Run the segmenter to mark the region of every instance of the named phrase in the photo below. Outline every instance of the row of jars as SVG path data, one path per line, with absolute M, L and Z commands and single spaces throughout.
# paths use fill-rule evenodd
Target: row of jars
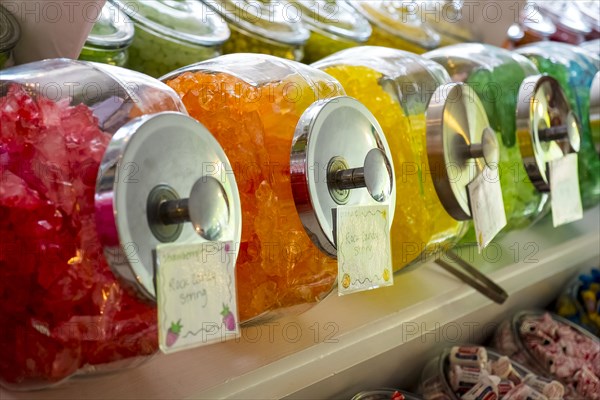
M 523 47 L 518 53 L 480 44 L 457 44 L 422 55 L 381 47 L 362 47 L 343 50 L 310 66 L 271 56 L 245 53 L 222 56 L 171 72 L 158 81 L 140 73 L 104 64 L 54 58 L 2 71 L 0 97 L 2 184 L 0 195 L 0 290 L 2 294 L 0 382 L 10 390 L 48 387 L 82 371 L 103 371 L 157 352 L 155 249 L 161 243 L 199 243 L 228 240 L 236 244 L 229 250 L 235 259 L 239 321 L 253 324 L 284 310 L 302 310 L 335 291 L 338 272 L 335 211 L 346 206 L 389 206 L 393 271 L 404 270 L 458 244 L 473 242 L 472 209 L 466 189 L 471 180 L 497 161 L 508 226 L 503 231 L 528 226 L 549 211 L 547 162 L 578 150 L 581 194 L 585 205 L 596 205 L 600 197 L 599 158 L 593 147 L 592 129 L 598 128 L 598 59 L 575 46 L 562 45 L 557 59 L 557 44 Z M 460 179 L 451 179 L 451 173 L 458 166 Z

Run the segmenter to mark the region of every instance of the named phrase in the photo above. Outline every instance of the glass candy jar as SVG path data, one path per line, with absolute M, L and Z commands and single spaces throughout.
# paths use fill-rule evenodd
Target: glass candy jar
M 241 192 L 244 225 L 237 267 L 238 300 L 241 322 L 247 321 L 268 311 L 297 306 L 297 310 L 323 298 L 333 289 L 337 277 L 336 246 L 333 237 L 335 229 L 332 213 L 341 205 L 389 205 L 392 217 L 395 203 L 395 186 L 387 143 L 376 120 L 361 103 L 346 96 L 342 87 L 335 79 L 319 70 L 299 63 L 266 55 L 246 54 L 232 54 L 184 68 L 163 78 L 181 97 L 190 115 L 207 126 L 219 141 L 232 161 Z M 327 177 L 350 168 L 363 168 L 364 176 L 382 173 L 381 188 L 376 190 L 369 182 L 366 189 L 339 186 L 338 181 Z M 379 154 L 383 163 L 365 164 L 368 154 Z
M 554 79 L 540 75 L 534 64 L 524 57 L 504 49 L 482 44 L 459 44 L 432 51 L 423 56 L 442 64 L 446 68 L 453 80 L 468 83 L 483 102 L 490 124 L 495 131 L 500 145 L 499 173 L 507 222 L 503 231 L 527 227 L 548 209 L 549 181 L 547 163 L 579 148 L 579 135 L 575 118 L 558 83 Z M 463 240 L 472 244 L 476 241 L 473 227 Z M 556 137 L 550 134 L 554 127 L 562 132 Z
M 303 61 L 307 63 L 312 63 L 336 52 L 344 49 L 357 46 L 367 41 L 372 32 L 371 26 L 365 18 L 343 0 L 313 0 L 309 1 L 295 2 L 289 3 L 297 6 L 303 22 L 311 31 L 311 35 L 305 46 L 305 53 Z
M 134 70 L 142 72 L 154 77 L 159 77 L 175 69 L 200 61 L 215 57 L 221 54 L 223 43 L 228 40 L 230 33 L 226 23 L 203 4 L 196 0 L 182 0 L 178 1 L 160 0 L 147 1 L 137 0 L 109 0 L 118 7 L 133 20 L 135 28 L 135 35 L 129 51 L 129 60 L 128 67 Z
M 111 3 L 107 2 L 104 6 L 100 15 L 93 27 L 79 56 L 80 60 L 100 62 L 121 67 L 126 67 L 128 59 L 128 48 L 133 40 L 134 34 L 134 30 L 132 22 L 127 16 Z
M 440 41 L 439 46 L 441 47 L 453 44 L 476 41 L 474 35 L 466 26 L 465 22 L 467 18 L 463 13 L 463 7 L 464 5 L 462 1 L 444 0 L 426 0 L 417 3 L 420 18 L 433 27 L 440 37 Z
M 20 38 L 20 28 L 18 22 L 14 17 L 5 7 L 0 4 L 0 70 L 14 65 L 14 61 L 12 52 Z
M 420 56 L 403 51 L 381 47 L 363 47 L 341 51 L 313 65 L 336 78 L 343 86 L 347 94 L 356 98 L 368 107 L 381 124 L 391 150 L 398 182 L 397 193 L 404 201 L 397 203 L 391 234 L 394 270 L 398 270 L 414 262 L 421 262 L 441 251 L 452 248 L 466 231 L 468 225 L 465 221 L 471 218 L 466 186 L 481 170 L 485 162 L 481 154 L 474 158 L 461 156 L 451 150 L 447 151 L 436 147 L 435 142 L 456 142 L 456 137 L 452 138 L 447 125 L 454 121 L 454 133 L 457 129 L 468 138 L 465 147 L 483 142 L 485 136 L 493 141 L 486 146 L 486 151 L 495 144 L 483 105 L 474 93 L 463 85 L 452 85 L 449 75 L 441 65 Z M 446 165 L 461 165 L 461 178 L 452 182 L 442 177 L 447 174 Z M 441 154 L 446 159 L 441 161 L 435 158 Z
M 370 1 L 350 1 L 349 3 L 370 21 L 374 30 L 367 44 L 377 46 L 382 46 L 400 49 L 420 54 L 437 47 L 440 42 L 440 36 L 427 24 L 423 22 L 421 16 L 413 11 L 418 8 L 418 3 L 410 1 L 403 2 L 384 0 L 374 0 Z
M 0 158 L 3 183 L 0 192 L 0 291 L 4 300 L 0 306 L 0 385 L 12 390 L 38 389 L 56 384 L 75 374 L 110 371 L 134 366 L 156 352 L 158 347 L 153 253 L 159 243 L 191 243 L 207 241 L 198 227 L 208 218 L 206 205 L 224 199 L 195 184 L 207 178 L 205 163 L 220 163 L 231 169 L 223 152 L 206 128 L 184 114 L 185 110 L 176 94 L 164 84 L 139 73 L 108 65 L 62 59 L 51 59 L 3 70 L 0 83 Z M 241 233 L 238 193 L 234 178 L 227 176 L 219 181 L 229 202 L 230 221 L 222 230 L 224 240 L 238 240 Z M 179 207 L 189 214 L 194 225 L 185 223 L 185 217 L 176 221 L 162 211 L 162 205 L 180 196 L 190 198 L 189 206 Z M 201 208 L 195 200 L 200 197 L 205 200 Z
M 576 46 L 560 43 L 550 42 L 546 43 L 538 43 L 519 48 L 516 52 L 529 58 L 536 66 L 540 72 L 547 74 L 557 80 L 561 85 L 572 109 L 576 112 L 581 124 L 581 148 L 579 154 L 579 169 L 580 189 L 584 207 L 592 207 L 600 201 L 600 160 L 595 150 L 594 141 L 592 137 L 592 126 L 596 126 L 593 122 L 595 113 L 592 105 L 599 95 L 598 90 L 593 91 L 593 82 L 600 69 L 600 54 L 587 52 Z
M 210 7 L 219 17 L 228 22 L 231 32 L 231 39 L 225 43 L 224 54 L 237 53 L 259 53 L 273 55 L 287 59 L 299 61 L 304 58 L 304 46 L 311 33 L 302 25 L 300 16 L 294 14 L 294 5 L 285 2 L 266 0 L 202 0 L 206 7 Z
M 536 2 L 534 7 L 539 9 L 539 13 L 548 17 L 553 21 L 556 26 L 556 32 L 550 36 L 550 40 L 573 44 L 578 44 L 582 42 L 592 33 L 592 29 L 583 16 L 575 2 L 565 1 L 551 1 L 549 2 Z

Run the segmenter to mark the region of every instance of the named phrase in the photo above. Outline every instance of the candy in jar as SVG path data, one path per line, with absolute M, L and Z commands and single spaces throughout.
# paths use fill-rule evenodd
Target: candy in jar
M 304 63 L 312 63 L 338 51 L 360 45 L 367 41 L 372 32 L 371 26 L 368 21 L 345 1 L 333 1 L 313 0 L 311 1 L 296 2 L 290 3 L 298 7 L 298 13 L 302 16 L 302 20 L 311 31 L 311 35 L 305 46 Z
M 459 44 L 425 53 L 425 57 L 443 64 L 453 80 L 465 82 L 478 94 L 484 105 L 491 125 L 495 131 L 500 145 L 500 157 L 498 166 L 507 224 L 503 231 L 527 227 L 548 209 L 549 175 L 547 163 L 579 148 L 579 135 L 577 124 L 559 84 L 554 79 L 540 75 L 534 64 L 524 57 L 501 48 L 479 44 Z M 464 242 L 476 242 L 473 228 L 464 238 Z M 560 136 L 548 135 L 556 129 L 560 130 Z
M 244 224 L 237 268 L 238 300 L 241 321 L 247 321 L 268 311 L 311 303 L 320 300 L 333 289 L 337 274 L 333 213 L 342 205 L 389 205 L 389 214 L 394 215 L 395 191 L 389 148 L 378 123 L 362 104 L 348 97 L 338 81 L 318 69 L 291 61 L 265 55 L 232 54 L 175 71 L 164 79 L 181 97 L 190 115 L 207 126 L 219 141 L 232 161 L 241 194 Z M 343 184 L 335 177 L 346 176 L 356 168 L 363 168 L 365 178 L 374 173 L 379 174 L 381 187 L 376 193 L 369 182 L 366 189 L 350 183 Z
M 588 332 L 565 319 L 553 314 L 534 311 L 524 311 L 501 323 L 494 336 L 492 346 L 500 352 L 514 359 L 519 359 L 526 366 L 538 374 L 561 382 L 565 387 L 565 399 L 571 399 L 585 398 L 592 400 L 600 398 L 600 363 L 600 340 Z M 557 384 L 547 385 L 535 381 L 530 383 L 534 387 L 544 387 L 548 394 L 553 393 L 559 393 L 553 387 Z
M 80 60 L 100 62 L 112 65 L 123 67 L 127 66 L 128 57 L 128 48 L 132 43 L 134 36 L 134 28 L 131 20 L 118 8 L 108 1 L 104 6 L 98 19 L 95 23 L 83 47 L 79 56 Z
M 211 11 L 227 22 L 231 30 L 231 38 L 224 44 L 224 54 L 237 53 L 257 53 L 268 54 L 292 60 L 301 61 L 304 56 L 304 46 L 311 34 L 302 23 L 298 8 L 295 3 L 267 0 L 254 1 L 250 0 L 202 0 L 205 7 L 209 7 Z
M 164 84 L 142 74 L 108 65 L 61 59 L 54 59 L 13 67 L 3 72 L 0 87 L 0 157 L 3 183 L 0 192 L 0 292 L 4 300 L 0 308 L 0 385 L 13 390 L 39 389 L 56 384 L 75 374 L 110 371 L 133 366 L 157 351 L 157 314 L 155 299 L 153 252 L 159 243 L 201 242 L 207 240 L 182 220 L 176 223 L 159 213 L 160 205 L 192 193 L 195 182 L 206 178 L 202 162 L 221 160 L 228 167 L 225 155 L 207 130 L 185 114 L 185 109 L 176 94 Z M 228 240 L 237 240 L 241 232 L 238 197 L 234 178 L 228 178 L 221 183 L 231 204 L 232 220 L 222 231 Z M 194 215 L 206 213 L 194 206 L 186 209 Z M 200 194 L 212 202 L 220 199 L 205 192 Z
M 175 2 L 166 0 L 143 1 L 139 0 L 109 0 L 133 21 L 135 28 L 135 34 L 134 39 L 129 49 L 129 57 L 128 68 L 145 73 L 154 77 L 159 77 L 175 69 L 200 61 L 221 55 L 223 43 L 229 39 L 230 32 L 226 23 L 203 4 L 195 0 L 183 0 Z
M 538 43 L 518 48 L 516 52 L 529 58 L 541 72 L 547 74 L 560 82 L 571 107 L 577 114 L 581 127 L 581 146 L 579 154 L 579 168 L 580 188 L 584 207 L 592 207 L 600 201 L 600 160 L 595 150 L 592 134 L 592 106 L 594 102 L 598 103 L 599 89 L 593 92 L 593 80 L 600 70 L 600 57 L 598 51 L 594 53 L 587 52 L 576 46 L 559 43 Z
M 465 232 L 471 212 L 468 203 L 465 184 L 479 172 L 485 160 L 462 158 L 457 154 L 445 154 L 450 160 L 431 162 L 430 157 L 433 153 L 444 154 L 442 150 L 427 147 L 433 143 L 427 135 L 433 135 L 433 131 L 442 132 L 447 121 L 456 120 L 469 141 L 465 146 L 482 142 L 485 130 L 490 130 L 484 108 L 473 91 L 463 90 L 464 86 L 449 87 L 450 78 L 442 66 L 423 57 L 400 50 L 369 46 L 345 50 L 314 64 L 340 81 L 347 93 L 363 102 L 380 122 L 390 147 L 399 183 L 397 190 L 403 200 L 396 203 L 396 218 L 392 226 L 392 250 L 394 269 L 398 270 L 414 262 L 421 262 L 429 257 L 454 246 Z M 451 195 L 439 196 L 434 180 L 436 173 L 446 169 L 446 165 L 460 165 L 465 167 L 456 175 L 463 179 L 446 182 Z M 453 101 L 459 96 L 464 96 L 464 101 Z M 443 113 L 443 119 L 433 108 Z M 456 141 L 455 137 L 441 140 Z
M 415 11 L 419 6 L 419 2 L 409 1 L 403 2 L 384 0 L 373 0 L 369 1 L 354 1 L 348 2 L 371 22 L 374 31 L 366 44 L 377 46 L 382 46 L 404 50 L 420 54 L 437 47 L 440 42 L 440 35 L 427 24 L 423 22 L 423 18 Z

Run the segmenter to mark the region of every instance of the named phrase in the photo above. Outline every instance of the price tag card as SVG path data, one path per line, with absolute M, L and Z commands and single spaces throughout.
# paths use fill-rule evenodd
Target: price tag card
M 579 220 L 583 218 L 583 213 L 582 204 L 579 187 L 578 172 L 578 157 L 577 153 L 572 153 L 550 162 L 550 174 L 549 178 L 550 182 L 551 199 L 552 215 L 554 228 L 555 227 Z
M 337 256 L 338 260 L 338 294 L 342 295 L 381 287 L 393 285 L 393 275 L 391 257 L 391 247 L 389 233 L 390 226 L 389 215 L 389 206 L 342 206 L 337 208 L 336 219 Z
M 505 227 L 507 223 L 498 171 L 498 168 L 491 169 L 486 166 L 482 172 L 476 176 L 474 180 L 468 184 L 469 199 L 475 230 L 479 252 L 486 247 L 499 232 Z
M 157 294 L 159 345 L 162 352 L 169 353 L 222 341 L 237 337 L 239 330 L 236 295 L 235 275 L 233 245 L 229 242 L 210 242 L 198 244 L 163 244 L 157 246 Z

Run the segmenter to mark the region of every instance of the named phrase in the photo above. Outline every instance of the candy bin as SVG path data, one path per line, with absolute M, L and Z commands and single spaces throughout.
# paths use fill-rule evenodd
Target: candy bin
M 501 48 L 479 44 L 459 44 L 432 51 L 423 55 L 445 66 L 453 80 L 467 82 L 483 101 L 491 126 L 495 130 L 500 146 L 499 172 L 507 224 L 503 231 L 527 227 L 547 210 L 549 186 L 549 172 L 547 163 L 579 148 L 579 133 L 576 118 L 571 111 L 559 85 L 554 79 L 540 75 L 534 64 L 524 57 Z M 474 229 L 470 230 L 463 240 L 470 243 L 475 242 Z M 556 136 L 549 134 L 556 130 L 561 132 Z
M 577 399 L 596 400 L 600 398 L 600 340 L 582 328 L 557 315 L 541 311 L 524 311 L 516 314 L 511 318 L 502 322 L 494 335 L 492 346 L 500 353 L 508 356 L 529 368 L 537 374 L 560 381 L 565 385 L 565 399 Z
M 20 37 L 20 28 L 18 23 L 11 13 L 7 11 L 5 7 L 0 4 L 0 70 L 14 65 L 14 61 L 12 53 L 13 48 L 15 47 Z
M 232 161 L 241 194 L 244 226 L 237 267 L 238 303 L 242 322 L 264 315 L 260 320 L 279 314 L 276 310 L 293 307 L 299 312 L 321 299 L 333 289 L 337 274 L 334 214 L 343 205 L 389 205 L 389 214 L 394 215 L 395 189 L 390 153 L 379 124 L 362 104 L 346 96 L 342 87 L 334 78 L 315 68 L 273 56 L 252 54 L 231 54 L 184 68 L 163 78 L 180 95 L 190 115 L 206 125 L 217 138 Z
M 230 169 L 223 151 L 205 128 L 183 113 L 185 109 L 176 94 L 164 84 L 139 73 L 108 65 L 62 59 L 50 59 L 3 70 L 0 86 L 0 152 L 2 184 L 0 195 L 0 292 L 4 300 L 0 307 L 0 384 L 11 390 L 33 390 L 55 385 L 74 375 L 111 371 L 135 366 L 157 351 L 157 313 L 155 297 L 153 252 L 159 243 L 198 243 L 216 238 L 206 238 L 212 221 L 222 222 L 209 212 L 228 198 L 230 220 L 219 230 L 225 240 L 238 240 L 241 233 L 239 199 L 234 178 L 229 175 L 217 182 L 224 194 L 209 192 L 201 182 L 216 179 L 204 172 L 204 163 L 220 163 Z M 180 214 L 175 219 L 169 212 L 171 204 L 179 204 Z M 178 194 L 189 199 L 184 205 Z
M 400 50 L 369 46 L 341 51 L 313 65 L 336 78 L 343 86 L 347 94 L 356 98 L 368 107 L 381 124 L 392 153 L 398 185 L 397 192 L 404 200 L 396 204 L 396 218 L 392 226 L 392 253 L 394 269 L 398 270 L 412 263 L 423 262 L 428 258 L 454 246 L 466 231 L 471 214 L 466 186 L 485 165 L 484 154 L 492 159 L 497 140 L 491 130 L 482 104 L 475 94 L 464 85 L 449 85 L 450 77 L 441 65 L 420 56 Z M 480 146 L 480 154 L 468 158 L 458 148 L 446 150 L 437 146 L 435 141 L 457 143 L 449 132 L 444 138 L 434 140 L 437 132 L 449 131 L 447 124 L 454 120 L 453 132 L 459 131 L 468 139 L 465 148 Z M 460 179 L 443 179 L 448 173 L 446 165 L 461 165 Z M 441 181 L 438 193 L 436 183 Z M 440 154 L 444 160 L 435 159 Z
M 392 389 L 380 389 L 378 390 L 366 391 L 356 394 L 351 400 L 422 400 L 422 398 L 414 394 L 405 391 Z
M 134 34 L 133 24 L 127 16 L 111 3 L 107 2 L 104 6 L 100 15 L 93 27 L 79 56 L 80 60 L 100 62 L 112 65 L 123 67 L 127 66 L 128 54 L 128 48 L 133 40 Z
M 558 298 L 555 307 L 556 312 L 561 316 L 583 327 L 590 332 L 600 337 L 600 269 L 594 268 L 588 273 L 583 273 L 571 281 Z
M 202 0 L 204 4 L 228 23 L 231 30 L 231 39 L 225 43 L 224 54 L 237 53 L 260 53 L 273 55 L 287 59 L 299 61 L 304 58 L 304 46 L 309 38 L 310 33 L 301 22 L 301 16 L 293 13 L 298 12 L 296 5 L 285 2 L 266 0 L 255 1 L 251 0 Z
M 600 69 L 600 57 L 598 53 L 591 54 L 575 46 L 559 43 L 538 43 L 519 48 L 515 51 L 526 56 L 535 63 L 540 72 L 547 74 L 557 80 L 561 85 L 572 109 L 577 113 L 581 126 L 581 148 L 579 154 L 579 168 L 580 188 L 584 207 L 592 207 L 600 201 L 600 161 L 594 147 L 594 141 L 592 137 L 592 115 L 596 115 L 592 108 L 592 104 L 598 102 L 599 90 L 593 91 L 593 82 Z
M 420 54 L 437 47 L 440 42 L 440 35 L 427 24 L 423 22 L 421 16 L 414 12 L 418 8 L 418 4 L 412 1 L 402 2 L 383 0 L 375 0 L 371 1 L 350 1 L 349 3 L 354 7 L 371 22 L 374 31 L 366 44 L 401 49 Z
M 562 400 L 565 390 L 563 384 L 536 375 L 520 364 L 485 347 L 473 345 L 462 345 L 445 349 L 436 357 L 428 362 L 422 373 L 420 385 L 420 392 L 425 400 L 444 399 L 451 400 L 466 399 L 494 399 L 503 400 L 526 399 L 551 399 Z
M 367 20 L 346 2 L 342 0 L 329 1 L 317 0 L 297 2 L 289 3 L 298 7 L 298 12 L 302 16 L 302 20 L 311 31 L 311 35 L 305 46 L 305 53 L 303 62 L 310 63 L 317 61 L 340 50 L 357 46 L 366 42 L 372 33 L 371 26 Z
M 221 54 L 223 43 L 228 40 L 230 33 L 226 23 L 218 16 L 197 0 L 181 0 L 176 2 L 165 0 L 144 1 L 140 0 L 109 0 L 131 19 L 134 23 L 135 31 L 134 39 L 129 50 L 129 60 L 128 67 L 154 77 L 159 77 L 175 69 L 200 61 L 215 57 Z

